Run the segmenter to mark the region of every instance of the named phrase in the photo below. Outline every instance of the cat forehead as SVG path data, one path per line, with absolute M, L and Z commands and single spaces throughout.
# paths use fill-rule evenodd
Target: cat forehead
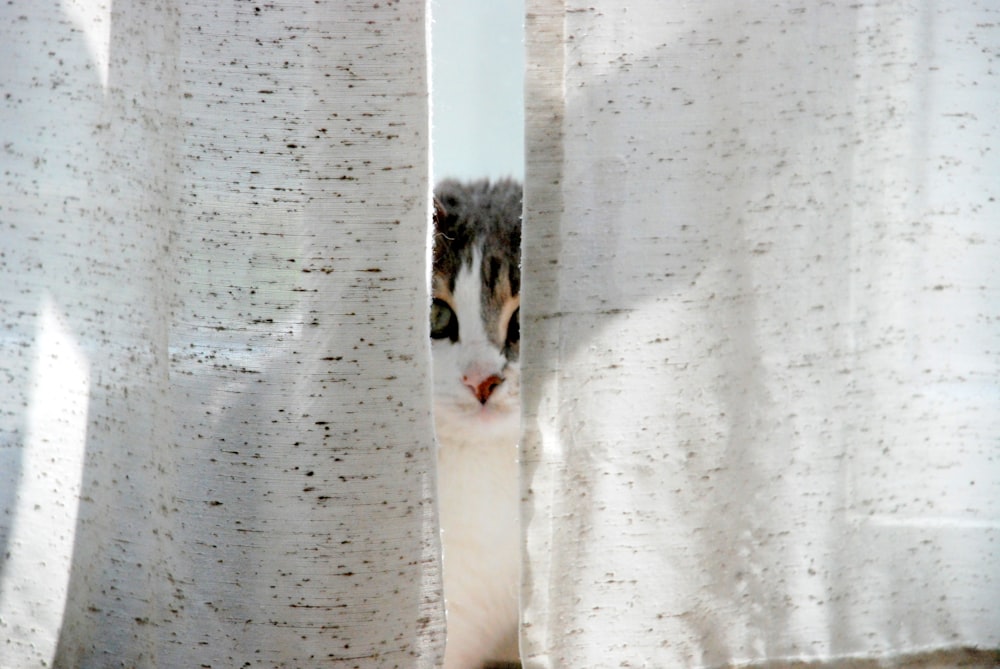
M 483 307 L 488 311 L 506 301 L 519 295 L 520 279 L 520 272 L 517 255 L 493 247 L 485 242 L 477 246 L 470 247 L 465 253 L 447 255 L 435 260 L 433 276 L 433 289 L 436 297 L 450 301 L 460 276 L 468 291 L 470 284 L 474 285 L 477 294 L 482 294 Z
M 492 292 L 502 292 L 512 296 L 517 295 L 519 283 L 519 268 L 515 260 L 484 245 L 469 248 L 467 252 L 458 257 L 452 256 L 448 262 L 435 263 L 433 274 L 433 288 L 435 292 L 451 293 L 456 290 L 456 283 L 460 281 L 467 287 L 471 284 L 475 284 L 477 293 L 481 291 Z
M 493 183 L 482 181 L 465 184 L 449 179 L 439 184 L 436 191 L 434 254 L 434 273 L 448 279 L 449 289 L 454 289 L 454 279 L 464 266 L 471 266 L 475 253 L 481 254 L 483 275 L 486 286 L 493 286 L 506 272 L 508 282 L 519 290 L 521 187 L 514 181 L 504 180 Z

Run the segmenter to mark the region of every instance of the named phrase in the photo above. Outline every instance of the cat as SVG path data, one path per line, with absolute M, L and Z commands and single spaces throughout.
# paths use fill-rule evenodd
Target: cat
M 460 182 L 448 180 L 437 185 L 435 201 L 431 325 L 435 424 L 438 441 L 439 512 L 442 531 L 444 582 L 447 622 L 444 669 L 478 669 L 491 661 L 517 662 L 518 601 L 520 564 L 518 445 L 520 434 L 519 314 L 521 215 L 522 189 L 514 180 Z

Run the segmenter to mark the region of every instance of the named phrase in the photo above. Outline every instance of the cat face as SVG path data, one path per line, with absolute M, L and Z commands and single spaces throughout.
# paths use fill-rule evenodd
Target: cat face
M 433 295 L 430 317 L 434 371 L 435 414 L 438 420 L 439 435 L 448 426 L 461 426 L 483 437 L 519 430 L 519 326 L 520 188 L 512 182 L 500 182 L 492 186 L 485 182 L 464 185 L 445 181 L 438 187 L 434 254 Z

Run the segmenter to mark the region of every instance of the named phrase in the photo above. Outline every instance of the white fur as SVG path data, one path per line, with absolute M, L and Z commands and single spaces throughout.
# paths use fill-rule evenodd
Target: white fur
M 519 490 L 517 447 L 520 431 L 519 370 L 516 363 L 509 363 L 485 334 L 480 304 L 480 255 L 476 253 L 472 268 L 464 268 L 456 279 L 452 305 L 459 320 L 459 341 L 454 343 L 447 339 L 433 340 L 435 416 L 438 444 L 440 517 L 442 529 L 445 595 L 448 619 L 445 669 L 477 669 L 487 659 L 516 660 L 516 645 L 504 655 L 503 648 L 516 635 L 518 616 L 519 564 Z M 494 374 L 504 379 L 485 403 L 481 405 L 464 379 L 482 379 Z

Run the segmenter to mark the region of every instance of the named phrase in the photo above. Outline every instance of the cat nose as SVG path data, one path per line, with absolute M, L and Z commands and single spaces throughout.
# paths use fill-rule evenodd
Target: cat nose
M 467 375 L 463 377 L 463 382 L 472 392 L 481 404 L 485 404 L 497 386 L 498 386 L 505 380 L 496 374 L 492 374 L 484 378 Z

